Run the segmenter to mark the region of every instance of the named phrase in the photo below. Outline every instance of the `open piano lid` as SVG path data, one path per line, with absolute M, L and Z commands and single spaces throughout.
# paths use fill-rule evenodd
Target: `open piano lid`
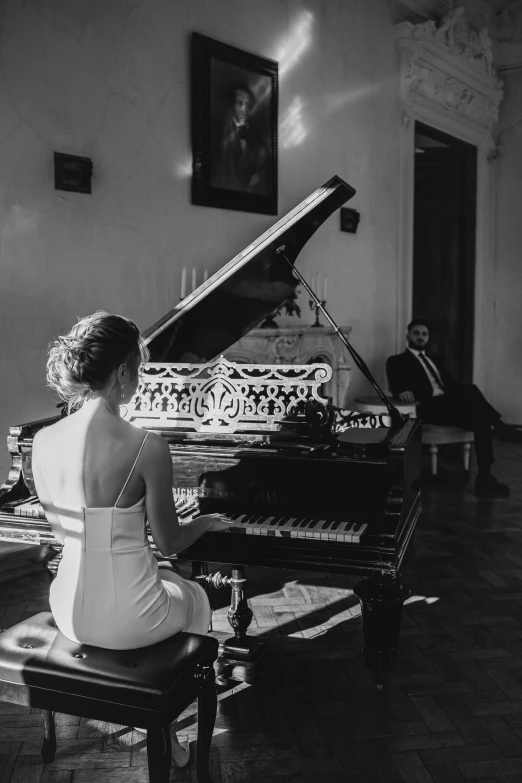
M 334 176 L 194 291 L 143 334 L 151 355 L 151 362 L 181 362 L 204 363 L 216 357 L 258 325 L 283 302 L 299 284 L 286 260 L 275 251 L 283 245 L 286 256 L 294 263 L 302 248 L 313 234 L 331 214 L 355 194 L 355 190 L 339 177 Z

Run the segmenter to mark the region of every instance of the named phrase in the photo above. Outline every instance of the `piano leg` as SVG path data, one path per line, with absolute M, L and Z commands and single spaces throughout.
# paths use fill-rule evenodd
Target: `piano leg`
M 387 675 L 395 670 L 398 662 L 398 646 L 403 604 L 411 593 L 410 589 L 395 576 L 380 575 L 363 580 L 354 587 L 354 592 L 361 602 L 363 626 L 365 663 L 374 675 L 379 691 L 383 688 Z
M 265 651 L 265 645 L 261 643 L 257 637 L 246 635 L 254 614 L 247 603 L 245 586 L 246 580 L 243 566 L 236 565 L 232 566 L 232 576 L 222 576 L 220 572 L 209 574 L 208 569 L 208 564 L 198 561 L 193 561 L 192 568 L 193 578 L 206 589 L 212 609 L 212 603 L 210 599 L 210 589 L 212 585 L 216 590 L 229 585 L 231 589 L 231 603 L 227 613 L 228 620 L 234 631 L 234 636 L 227 639 L 220 643 L 219 656 L 216 667 L 217 676 L 215 681 L 221 685 L 225 685 L 230 679 L 252 683 L 257 662 Z
M 243 566 L 232 566 L 232 575 L 228 582 L 231 588 L 231 604 L 227 614 L 229 623 L 234 631 L 235 636 L 223 642 L 227 652 L 234 652 L 243 651 L 247 656 L 249 651 L 258 641 L 257 637 L 247 636 L 247 630 L 251 623 L 253 616 L 253 612 L 250 608 L 247 603 L 245 586 L 246 580 Z
M 227 581 L 231 588 L 231 604 L 227 613 L 228 620 L 234 631 L 234 637 L 227 638 L 220 646 L 219 672 L 221 677 L 220 681 L 224 681 L 228 678 L 241 681 L 252 682 L 254 678 L 256 664 L 265 651 L 265 645 L 261 643 L 257 637 L 247 635 L 247 631 L 253 617 L 253 613 L 247 602 L 245 586 L 246 581 L 243 566 L 236 565 L 232 567 L 232 575 Z

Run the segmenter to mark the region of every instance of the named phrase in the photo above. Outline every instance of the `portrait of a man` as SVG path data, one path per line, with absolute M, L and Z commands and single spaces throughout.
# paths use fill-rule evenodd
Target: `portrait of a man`
M 277 214 L 277 63 L 242 51 L 200 35 L 193 34 L 193 178 L 192 203 L 271 214 Z
M 247 81 L 232 80 L 226 91 L 226 106 L 222 123 L 216 125 L 214 132 L 214 153 L 212 157 L 212 170 L 211 184 L 216 187 L 256 194 L 268 195 L 270 186 L 269 153 L 269 142 L 264 141 L 256 125 L 253 115 L 256 105 L 256 96 Z

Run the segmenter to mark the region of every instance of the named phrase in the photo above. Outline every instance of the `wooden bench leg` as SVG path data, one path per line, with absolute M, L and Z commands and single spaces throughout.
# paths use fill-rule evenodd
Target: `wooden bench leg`
M 432 444 L 429 449 L 430 453 L 431 461 L 431 470 L 432 476 L 437 476 L 437 463 L 438 447 L 436 444 Z
M 212 737 L 215 724 L 217 705 L 217 697 L 213 667 L 201 667 L 196 673 L 199 683 L 198 706 L 198 729 L 197 752 L 197 777 L 198 783 L 212 783 L 209 770 L 209 756 Z
M 172 753 L 171 737 L 170 732 L 170 724 L 168 723 L 159 727 L 149 728 L 147 731 L 147 751 L 149 778 L 150 783 L 169 783 Z
M 468 442 L 463 444 L 463 455 L 464 469 L 467 473 L 469 471 L 470 459 L 471 443 Z
M 51 710 L 42 710 L 42 715 L 44 726 L 44 739 L 41 750 L 42 760 L 44 764 L 53 762 L 55 758 L 56 748 L 56 740 L 54 714 Z

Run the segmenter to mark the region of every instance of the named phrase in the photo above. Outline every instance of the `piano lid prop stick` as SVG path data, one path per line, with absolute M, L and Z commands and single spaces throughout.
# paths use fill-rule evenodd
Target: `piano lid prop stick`
M 395 406 L 392 404 L 382 390 L 364 361 L 357 352 L 351 345 L 334 320 L 325 308 L 321 301 L 308 284 L 302 275 L 285 253 L 286 245 L 282 245 L 275 250 L 275 254 L 281 254 L 291 268 L 294 274 L 304 287 L 315 303 L 316 307 L 319 308 L 351 355 L 356 365 L 363 374 L 372 385 L 385 405 L 387 409 L 393 424 L 402 427 L 405 419 Z

